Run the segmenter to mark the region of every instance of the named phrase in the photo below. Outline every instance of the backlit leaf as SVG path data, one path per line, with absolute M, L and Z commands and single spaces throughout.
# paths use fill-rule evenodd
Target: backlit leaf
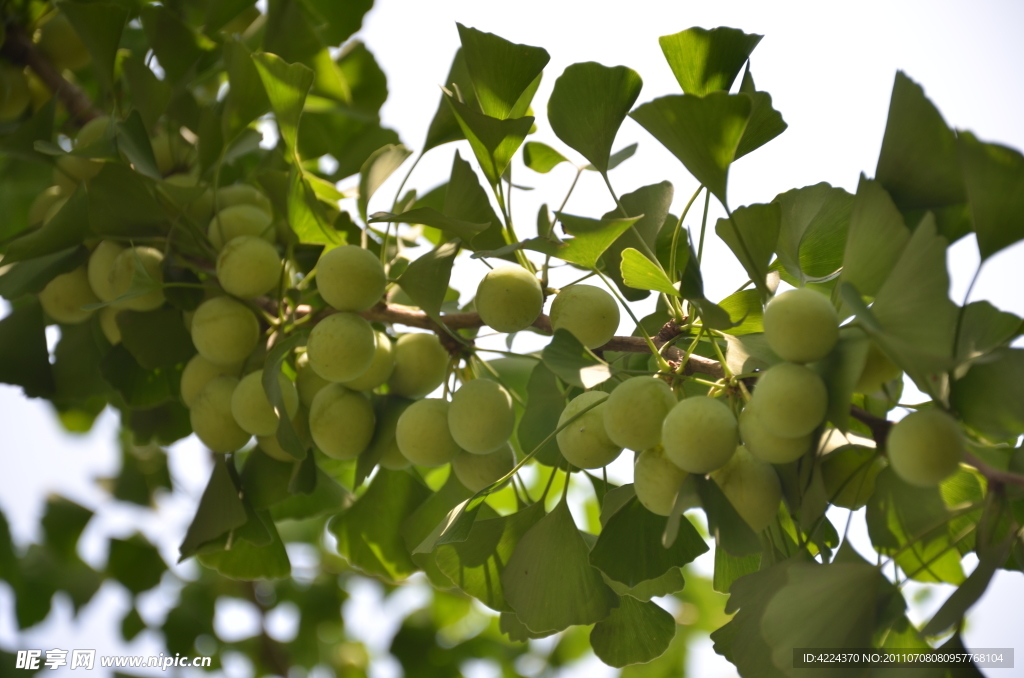
M 685 93 L 700 96 L 719 90 L 729 90 L 742 67 L 763 36 L 754 34 L 747 34 L 737 29 L 725 27 L 718 27 L 710 30 L 694 27 L 672 35 L 663 36 L 658 39 L 662 50 L 678 82 Z

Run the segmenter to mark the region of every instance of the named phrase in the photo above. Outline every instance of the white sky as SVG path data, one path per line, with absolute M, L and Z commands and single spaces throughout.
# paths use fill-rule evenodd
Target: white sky
M 1020 72 L 1024 62 L 1024 4 L 1013 0 L 980 2 L 906 1 L 843 3 L 811 2 L 584 2 L 561 0 L 507 2 L 379 0 L 360 34 L 389 76 L 390 97 L 381 115 L 414 151 L 422 142 L 458 40 L 455 21 L 517 41 L 547 48 L 552 57 L 536 99 L 539 131 L 534 138 L 567 152 L 546 126 L 544 106 L 555 79 L 569 63 L 591 60 L 637 69 L 645 81 L 638 104 L 679 90 L 658 46 L 656 37 L 692 26 L 731 26 L 766 35 L 752 56 L 752 71 L 759 89 L 768 91 L 790 127 L 782 136 L 737 163 L 730 173 L 730 204 L 765 203 L 784 190 L 824 181 L 854 191 L 859 173 L 873 174 L 895 71 L 900 68 L 921 84 L 952 126 L 974 130 L 981 138 L 1024 149 L 1024 81 Z M 15 389 L 0 385 L 0 430 L 4 430 L 0 502 L 20 543 L 31 538 L 46 494 L 57 491 L 93 507 L 103 500 L 91 479 L 116 471 L 115 420 L 106 414 L 91 435 L 73 438 L 58 431 L 45 403 L 25 400 Z M 65 605 L 43 625 L 19 638 L 15 634 L 9 592 L 0 584 L 0 644 L 6 649 L 92 642 L 104 652 L 156 652 L 153 638 L 144 638 L 126 648 L 115 628 L 128 600 L 113 586 L 83 620 L 71 622 Z M 626 119 L 615 148 L 639 141 L 639 153 L 611 174 L 619 194 L 668 178 L 676 186 L 676 214 L 697 185 L 681 165 L 636 124 Z M 1002 573 L 971 615 L 968 642 L 976 647 L 1012 646 L 1024 625 L 1024 576 Z M 108 533 L 123 536 L 134 519 L 141 518 L 148 536 L 158 541 L 170 562 L 193 507 L 181 501 L 162 506 L 160 516 L 125 515 L 105 509 L 88 529 L 83 552 L 97 565 L 106 558 L 100 546 Z M 1017 246 L 988 262 L 971 299 L 987 298 L 1000 307 L 1024 316 L 1024 268 L 1020 264 L 1023 248 Z M 529 234 L 540 202 L 560 203 L 574 172 L 564 165 L 548 175 L 535 175 L 516 161 L 515 182 L 539 188 L 532 193 L 517 192 L 513 202 L 520 235 Z M 711 237 L 704 262 L 709 297 L 722 298 L 746 278 L 728 250 Z M 192 443 L 175 449 L 171 467 L 186 494 L 197 500 L 207 472 L 201 451 Z M 597 174 L 587 174 L 566 209 L 572 213 L 598 217 L 612 206 Z M 431 151 L 408 184 L 426 191 L 446 179 L 456 144 Z M 959 304 L 978 259 L 973 239 L 966 238 L 951 250 L 952 296 Z M 703 676 L 731 676 L 704 643 L 691 665 Z M 452 283 L 470 295 L 485 270 L 480 264 L 469 265 Z M 397 187 L 393 179 L 381 189 L 370 210 L 388 208 Z M 352 611 L 373 611 L 376 604 L 372 589 L 355 595 Z M 947 590 L 914 608 L 917 622 L 948 594 Z M 603 675 L 598 667 L 589 664 L 580 675 Z M 237 610 L 223 619 L 244 619 L 245 613 Z M 1024 675 L 1023 668 L 997 675 Z M 862 529 L 854 526 L 854 538 L 863 539 Z M 151 602 L 157 619 L 162 604 Z M 527 341 L 516 348 L 535 348 Z

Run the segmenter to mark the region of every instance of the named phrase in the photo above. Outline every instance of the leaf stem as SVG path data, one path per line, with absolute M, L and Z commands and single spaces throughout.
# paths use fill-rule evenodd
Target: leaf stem
M 698 265 L 702 260 L 702 255 L 705 238 L 707 220 L 709 208 L 710 196 L 710 191 L 708 190 L 705 195 L 705 203 L 703 213 L 697 256 Z
M 405 185 L 424 154 L 422 151 L 417 156 L 407 172 L 404 176 L 396 192 L 392 205 L 391 212 L 394 213 L 397 208 L 400 199 Z M 387 263 L 387 251 L 389 242 L 391 222 L 386 222 L 380 257 L 382 266 Z M 397 240 L 398 225 L 396 222 L 395 227 Z M 364 235 L 366 230 L 364 227 Z
M 594 271 L 602 280 L 625 310 L 641 332 L 646 343 L 650 351 L 655 357 L 661 370 L 671 371 L 671 367 L 662 355 L 653 341 L 650 335 L 642 325 L 628 304 L 621 296 L 613 283 L 603 274 L 595 268 Z
M 684 208 L 673 232 L 670 255 L 670 267 L 671 279 L 675 282 L 677 260 L 676 255 L 679 235 L 684 221 L 691 207 L 701 192 L 705 187 L 701 184 L 688 201 Z

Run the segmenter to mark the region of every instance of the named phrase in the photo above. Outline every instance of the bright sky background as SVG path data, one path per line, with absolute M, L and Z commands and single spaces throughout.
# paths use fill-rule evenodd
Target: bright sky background
M 421 145 L 458 40 L 455 21 L 516 41 L 545 47 L 552 57 L 536 100 L 540 139 L 579 161 L 548 130 L 544 107 L 555 78 L 572 62 L 592 60 L 637 69 L 645 83 L 637 104 L 680 91 L 658 47 L 657 37 L 693 26 L 731 26 L 766 35 L 752 56 L 752 72 L 759 90 L 768 91 L 790 127 L 782 136 L 737 163 L 730 173 L 730 205 L 769 201 L 778 193 L 824 180 L 853 192 L 860 173 L 873 174 L 895 72 L 901 69 L 922 86 L 952 126 L 973 130 L 980 138 L 1024 149 L 1024 80 L 1020 74 L 1024 59 L 1024 4 L 1013 0 L 828 3 L 818 2 L 666 2 L 634 0 L 628 3 L 522 0 L 518 2 L 379 0 L 360 34 L 388 75 L 390 95 L 381 115 L 414 151 Z M 176 446 L 170 459 L 177 483 L 192 500 L 161 503 L 159 514 L 109 510 L 92 479 L 117 472 L 116 418 L 105 414 L 90 435 L 73 438 L 59 432 L 46 403 L 25 400 L 16 389 L 0 385 L 0 430 L 4 431 L 0 500 L 19 544 L 32 539 L 46 493 L 59 492 L 101 511 L 87 530 L 81 551 L 90 563 L 102 566 L 106 535 L 124 536 L 138 519 L 171 563 L 208 473 L 202 450 L 192 441 Z M 61 603 L 45 624 L 17 637 L 9 591 L 0 584 L 0 644 L 7 649 L 31 647 L 97 647 L 101 653 L 156 653 L 155 639 L 145 635 L 126 648 L 116 629 L 129 600 L 115 585 L 105 588 L 83 618 L 71 622 L 69 606 Z M 1011 647 L 1024 627 L 1024 575 L 1002 572 L 972 613 L 966 641 L 974 647 Z M 697 186 L 680 164 L 638 125 L 626 119 L 615 148 L 639 141 L 639 153 L 611 174 L 619 194 L 668 178 L 676 187 L 676 214 Z M 1024 247 L 1014 247 L 987 263 L 972 296 L 1024 316 Z M 517 160 L 514 181 L 539 190 L 515 195 L 513 206 L 520 236 L 530 234 L 539 203 L 559 204 L 575 172 L 564 165 L 545 177 L 527 170 Z M 379 615 L 379 594 L 372 586 L 353 592 L 351 612 L 366 620 L 366 636 L 371 646 L 386 647 L 391 631 L 387 611 L 416 605 L 422 594 L 413 586 Z M 711 299 L 724 297 L 746 278 L 727 248 L 711 237 L 705 259 L 705 278 Z M 456 146 L 468 158 L 469 150 L 461 143 L 432 150 L 408 183 L 424 192 L 446 179 Z M 566 208 L 571 213 L 598 217 L 613 206 L 597 174 L 586 174 Z M 952 297 L 960 304 L 978 259 L 973 238 L 966 238 L 951 249 Z M 704 642 L 690 664 L 702 677 L 735 675 Z M 146 598 L 143 611 L 158 621 L 175 587 L 164 585 Z M 476 263 L 452 281 L 469 296 L 485 269 Z M 915 604 L 914 621 L 925 619 L 950 590 Z M 391 180 L 371 203 L 371 210 L 389 208 L 398 182 Z M 219 623 L 244 627 L 247 616 L 244 610 L 222 610 Z M 579 675 L 604 676 L 599 664 L 580 668 Z M 863 527 L 855 523 L 852 532 L 856 544 L 864 544 Z M 287 636 L 289 621 L 282 618 L 280 633 Z M 997 671 L 1002 678 L 1024 671 Z M 536 348 L 528 339 L 516 349 Z M 718 215 L 713 204 L 710 225 Z

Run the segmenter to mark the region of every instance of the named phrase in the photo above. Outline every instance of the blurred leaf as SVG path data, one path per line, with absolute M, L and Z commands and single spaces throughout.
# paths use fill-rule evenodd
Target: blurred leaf
M 144 122 L 139 111 L 135 109 L 125 121 L 116 123 L 116 134 L 117 146 L 136 171 L 150 178 L 160 180 L 162 176 L 157 164 Z
M 201 498 L 194 518 L 179 549 L 180 554 L 179 562 L 195 554 L 199 547 L 222 536 L 231 531 L 244 525 L 248 519 L 244 506 L 229 472 L 223 456 L 218 456 L 214 461 L 212 474 Z
M 286 360 L 297 347 L 304 346 L 309 334 L 299 331 L 276 344 L 267 356 L 263 370 L 262 385 L 268 399 L 278 416 L 279 422 L 276 438 L 283 450 L 300 462 L 307 457 L 308 447 L 299 437 L 287 412 L 279 378 L 283 366 Z
M 176 84 L 189 73 L 203 55 L 203 51 L 197 43 L 196 36 L 192 29 L 186 24 L 170 9 L 162 5 L 145 5 L 141 11 L 141 17 L 147 40 L 166 75 L 165 81 Z
M 399 285 L 426 314 L 437 317 L 447 292 L 453 264 L 460 247 L 457 243 L 449 242 L 442 245 L 413 261 L 397 280 Z
M 866 179 L 862 174 L 853 203 L 848 236 L 843 262 L 842 281 L 854 285 L 861 294 L 871 297 L 876 295 L 896 264 L 911 235 L 893 201 L 879 182 Z
M 671 569 L 680 567 L 692 561 L 709 549 L 703 539 L 687 518 L 680 521 L 680 532 L 670 547 L 666 548 L 662 545 L 661 536 L 665 530 L 668 519 L 650 512 L 634 497 L 617 510 L 606 522 L 599 537 L 590 554 L 590 562 L 612 579 L 631 587 L 662 576 Z
M 45 544 L 56 554 L 63 559 L 68 559 L 75 556 L 77 544 L 82 533 L 94 514 L 91 510 L 63 497 L 52 496 L 47 499 L 44 514 L 40 521 L 45 537 Z
M 1001 441 L 1014 440 L 1024 432 L 1024 349 L 1000 348 L 988 356 L 973 363 L 965 375 L 952 384 L 951 403 L 965 423 L 990 438 Z
M 303 520 L 316 517 L 337 514 L 347 507 L 351 494 L 335 479 L 314 465 L 315 471 L 315 489 L 310 493 L 295 492 L 282 501 L 270 508 L 271 514 L 275 521 L 290 520 Z M 295 463 L 300 465 L 313 463 L 307 459 Z
M 497 186 L 516 151 L 522 143 L 534 122 L 534 118 L 529 116 L 509 119 L 501 119 L 480 113 L 470 108 L 450 95 L 446 95 L 446 99 L 465 137 L 468 141 L 491 186 Z
M 770 295 L 767 285 L 767 277 L 770 260 L 778 242 L 781 225 L 781 208 L 777 203 L 757 204 L 739 208 L 733 213 L 731 219 L 719 219 L 715 231 L 731 249 L 766 300 Z
M 80 245 L 89 231 L 89 222 L 85 208 L 86 200 L 86 191 L 80 186 L 70 197 L 61 209 L 53 216 L 49 222 L 37 229 L 23 234 L 8 245 L 3 260 L 5 265 L 54 253 L 75 246 Z
M 536 172 L 545 174 L 551 171 L 555 166 L 568 161 L 562 154 L 549 146 L 540 142 L 526 142 L 523 147 L 523 161 L 526 166 Z
M 371 215 L 368 223 L 398 223 L 421 224 L 442 230 L 460 239 L 464 242 L 468 242 L 488 228 L 490 224 L 484 223 L 472 223 L 450 218 L 429 207 L 423 207 L 414 209 L 398 214 L 393 214 L 386 212 L 377 212 Z
M 543 349 L 542 356 L 543 362 L 550 371 L 566 382 L 580 388 L 589 389 L 608 380 L 612 374 L 607 363 L 597 360 L 572 333 L 565 329 L 559 329 L 554 332 L 553 340 Z
M 701 96 L 720 90 L 728 91 L 748 58 L 763 36 L 754 34 L 747 34 L 735 28 L 719 27 L 710 30 L 694 27 L 675 34 L 660 37 L 659 42 L 666 59 L 683 91 L 687 94 Z
M 115 3 L 97 2 L 93 3 L 69 3 L 61 6 L 61 12 L 66 16 L 92 57 L 93 70 L 103 86 L 109 91 L 113 90 L 115 61 L 123 29 L 128 19 L 128 12 L 126 8 Z M 152 48 L 157 49 L 155 42 Z M 158 56 L 163 64 L 162 56 Z
M 116 316 L 117 325 L 121 332 L 123 344 L 143 368 L 149 370 L 169 367 L 186 362 L 196 353 L 190 335 L 184 325 L 181 311 L 171 308 L 163 308 L 152 311 L 143 312 L 135 311 L 119 311 Z
M 179 370 L 159 368 L 151 370 L 142 368 L 134 357 L 122 343 L 111 349 L 102 359 L 99 365 L 99 371 L 108 384 L 116 390 L 129 408 L 150 408 L 168 401 L 176 396 L 180 374 Z
M 645 581 L 633 587 L 629 587 L 604 575 L 604 580 L 618 596 L 627 596 L 645 603 L 656 597 L 660 597 L 679 592 L 684 588 L 685 584 L 681 570 L 677 568 L 672 568 L 659 577 Z
M 132 433 L 135 444 L 141 445 L 153 442 L 164 445 L 169 445 L 192 434 L 189 411 L 182 403 L 170 401 L 148 409 L 133 409 L 128 412 L 128 427 Z
M 901 71 L 896 74 L 886 126 L 875 174 L 876 181 L 888 191 L 896 205 L 902 210 L 918 208 L 933 208 L 961 203 L 967 200 L 957 155 L 957 143 L 953 131 L 949 129 L 938 110 L 925 96 L 922 88 Z
M 981 142 L 969 132 L 958 132 L 957 144 L 959 166 L 962 174 L 982 261 L 999 251 L 1019 241 L 1024 238 L 1024 221 L 1020 218 L 1024 210 L 1024 157 L 1019 152 L 1004 146 Z
M 423 154 L 439 145 L 465 138 L 459 124 L 446 100 L 447 96 L 442 94 L 436 111 L 428 130 L 423 149 Z M 442 86 L 461 95 L 461 100 L 474 110 L 478 107 L 476 96 L 465 61 L 463 50 L 460 46 L 456 53 L 448 74 Z
M 450 589 L 453 585 L 435 562 L 434 555 L 429 553 L 413 553 L 417 546 L 422 543 L 443 520 L 452 509 L 472 496 L 473 492 L 462 485 L 454 473 L 451 473 L 441 488 L 432 494 L 422 503 L 402 523 L 400 533 L 408 551 L 412 554 L 413 561 L 422 568 L 433 586 L 440 589 Z
M 745 95 L 730 95 L 724 92 L 712 92 L 706 96 L 676 95 L 661 97 L 638 107 L 630 115 L 679 159 L 695 178 L 709 189 L 723 204 L 727 204 L 726 189 L 729 166 L 735 158 L 737 149 L 751 113 L 751 99 Z
M 527 389 L 526 406 L 518 425 L 517 436 L 523 453 L 527 454 L 535 449 L 550 435 L 557 429 L 560 416 L 565 406 L 565 397 L 559 389 L 556 375 L 542 362 L 538 362 L 530 373 Z M 535 457 L 540 463 L 550 466 L 555 466 L 562 457 L 554 437 L 541 449 Z
M 566 502 L 562 501 L 520 538 L 501 577 L 505 598 L 527 628 L 535 632 L 565 629 L 572 625 L 597 623 L 608 616 L 617 598 L 602 580 L 599 571 L 589 564 L 587 546 L 574 523 Z
M 986 353 L 1009 342 L 1024 330 L 1024 321 L 1014 314 L 1000 311 L 986 301 L 975 301 L 964 307 L 957 347 L 957 360 L 966 360 Z
M 363 18 L 373 5 L 372 0 L 352 0 L 348 2 L 337 2 L 333 0 L 306 0 L 306 6 L 320 21 L 321 25 L 319 31 L 324 41 L 331 46 L 340 45 L 361 28 Z
M 24 295 L 38 293 L 52 280 L 57 276 L 72 271 L 88 260 L 88 250 L 81 247 L 75 247 L 14 264 L 0 276 L 0 295 L 9 300 L 15 300 Z
M 28 120 L 24 122 L 13 132 L 4 135 L 0 140 L 0 150 L 3 154 L 17 159 L 35 163 L 49 163 L 46 155 L 36 150 L 36 144 L 50 142 L 53 137 L 54 117 L 57 100 L 55 96 L 51 98 L 39 108 Z
M 413 153 L 400 144 L 388 144 L 380 148 L 370 155 L 364 163 L 360 171 L 358 206 L 360 215 L 365 223 L 367 219 L 367 208 L 370 198 L 395 170 Z
M 730 588 L 730 596 L 724 611 L 728 614 L 736 613 L 729 622 L 711 634 L 715 652 L 729 660 L 744 674 L 767 678 L 783 678 L 786 674 L 774 667 L 772 659 L 772 647 L 766 642 L 761 629 L 761 624 L 766 608 L 775 595 L 787 582 L 787 571 L 799 564 L 799 560 L 789 560 L 737 579 Z
M 457 23 L 464 59 L 480 108 L 484 115 L 502 120 L 521 117 L 529 104 L 529 100 L 522 101 L 524 93 L 536 87 L 535 83 L 550 58 L 545 49 L 512 43 L 496 35 L 480 31 Z
M 266 93 L 260 73 L 256 66 L 249 49 L 235 36 L 224 42 L 224 60 L 229 86 L 222 118 L 223 137 L 229 140 L 233 138 L 245 127 L 269 110 L 271 105 Z M 221 3 L 212 3 L 210 8 Z
M 607 67 L 595 62 L 571 64 L 556 81 L 548 103 L 548 118 L 552 129 L 558 138 L 585 157 L 599 171 L 606 174 L 613 143 L 620 126 L 635 102 L 642 87 L 642 80 L 636 72 L 624 66 Z
M 619 606 L 613 609 L 607 618 L 595 624 L 590 635 L 590 642 L 596 655 L 607 665 L 619 668 L 631 664 L 645 663 L 660 656 L 666 651 L 676 632 L 676 621 L 670 614 L 653 602 L 641 602 L 628 596 L 619 599 Z
M 142 631 L 146 629 L 146 625 L 139 614 L 135 606 L 133 606 L 121 621 L 121 631 L 122 637 L 126 642 L 130 642 Z
M 557 250 L 557 257 L 586 269 L 594 269 L 604 252 L 624 233 L 640 220 L 643 214 L 628 218 L 606 218 L 598 220 L 560 212 L 556 213 L 566 232 L 575 236 Z
M 743 576 L 757 572 L 760 568 L 761 554 L 753 554 L 739 557 L 731 555 L 725 548 L 716 548 L 714 556 L 714 567 L 713 584 L 714 590 L 723 593 L 729 593 L 733 583 Z
M 366 491 L 354 504 L 331 520 L 328 527 L 338 540 L 338 551 L 354 567 L 373 576 L 396 582 L 406 578 L 419 568 L 412 560 L 399 531 L 404 520 L 431 495 L 430 490 L 407 473 L 380 469 Z
M 225 27 L 230 22 L 255 4 L 255 0 L 221 0 L 223 1 L 207 4 L 204 25 L 204 32 L 212 37 L 214 33 Z
M 634 248 L 626 248 L 621 255 L 621 273 L 622 279 L 626 285 L 632 288 L 655 291 L 673 296 L 680 297 L 679 292 L 671 282 L 665 272 L 657 265 Z
M 757 91 L 751 74 L 748 68 L 744 75 L 739 92 L 750 96 L 752 100 L 752 107 L 750 117 L 736 152 L 737 159 L 759 148 L 783 133 L 788 127 L 780 113 L 772 107 L 772 99 L 769 93 Z
M 151 182 L 121 163 L 105 163 L 103 169 L 88 182 L 88 217 L 92 230 L 99 235 L 111 235 L 137 238 L 148 235 L 163 235 L 168 221 L 166 214 L 154 195 Z M 83 208 L 81 217 L 86 215 Z
M 167 567 L 156 548 L 140 535 L 135 535 L 127 540 L 111 539 L 109 543 L 109 553 L 107 565 L 107 573 L 122 584 L 134 595 L 155 587 L 158 583 Z
M 275 115 L 275 120 L 290 154 L 295 152 L 299 123 L 306 97 L 313 83 L 314 74 L 311 69 L 300 63 L 289 64 L 275 54 L 262 53 L 251 56 L 254 62 Z
M 827 276 L 842 268 L 848 231 L 855 198 L 840 188 L 834 188 L 825 182 L 788 191 L 777 196 L 773 201 L 781 206 L 780 230 L 777 251 L 779 259 L 788 272 L 799 281 Z M 861 212 L 858 217 L 863 219 L 865 215 Z M 862 222 L 860 228 L 868 225 Z
M 152 70 L 147 67 L 143 58 L 138 55 L 132 55 L 121 61 L 121 66 L 132 97 L 132 105 L 140 114 L 147 128 L 151 128 L 156 125 L 160 117 L 168 108 L 172 95 L 172 89 L 168 83 L 159 79 Z
M 215 570 L 225 577 L 247 581 L 285 578 L 291 576 L 291 566 L 287 553 L 278 533 L 276 526 L 267 512 L 250 518 L 250 522 L 254 521 L 261 522 L 264 528 L 270 532 L 271 542 L 263 546 L 257 546 L 244 539 L 239 539 L 230 544 L 227 549 L 198 554 L 199 561 L 205 566 Z

